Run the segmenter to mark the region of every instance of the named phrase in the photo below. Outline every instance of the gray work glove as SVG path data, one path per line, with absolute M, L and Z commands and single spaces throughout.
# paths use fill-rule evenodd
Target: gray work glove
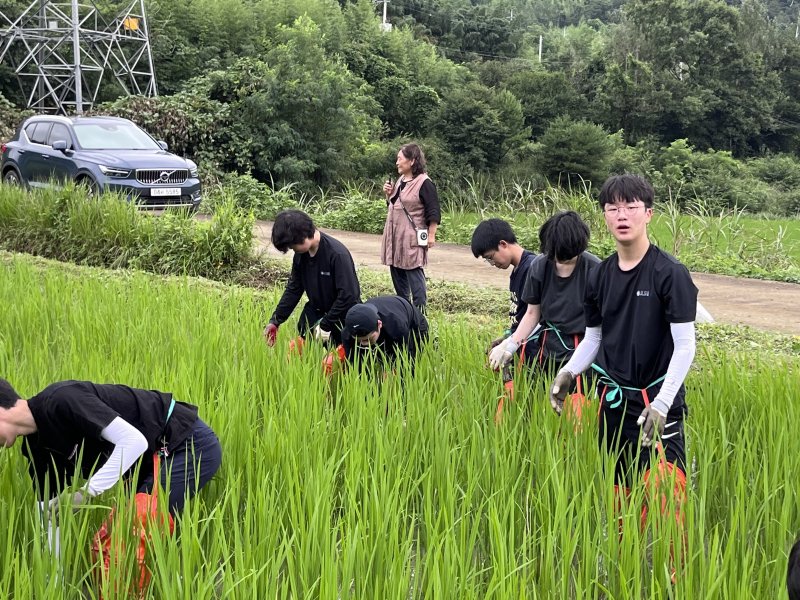
M 505 343 L 502 343 L 493 348 L 489 355 L 489 361 L 490 367 L 494 370 L 498 370 L 511 361 L 515 353 L 519 347 L 519 344 L 510 337 Z
M 506 334 L 501 337 L 494 339 L 490 344 L 487 350 L 487 354 L 488 354 L 497 346 L 503 342 L 511 336 L 508 334 Z
M 551 405 L 554 411 L 559 415 L 562 413 L 565 399 L 571 388 L 576 377 L 569 371 L 562 369 L 556 376 L 551 388 L 550 399 Z
M 55 519 L 58 517 L 60 506 L 71 507 L 73 512 L 76 512 L 81 506 L 85 504 L 89 497 L 84 490 L 70 491 L 72 490 L 64 490 L 61 494 L 56 497 L 51 499 L 48 504 L 51 518 Z
M 646 407 L 637 420 L 637 425 L 642 426 L 642 447 L 649 447 L 660 438 L 664 431 L 667 415 L 656 409 L 651 405 Z
M 317 325 L 314 330 L 314 338 L 320 342 L 327 343 L 330 339 L 331 335 L 331 331 L 327 331 L 323 329 L 320 325 Z

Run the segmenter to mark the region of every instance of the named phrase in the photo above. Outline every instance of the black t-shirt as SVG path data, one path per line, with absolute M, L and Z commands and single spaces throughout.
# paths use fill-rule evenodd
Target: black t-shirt
M 539 340 L 544 339 L 544 353 L 547 358 L 562 361 L 570 358 L 575 346 L 574 339 L 576 335 L 581 339 L 585 330 L 584 298 L 590 274 L 601 262 L 599 258 L 588 252 L 583 252 L 578 258 L 572 273 L 567 277 L 558 276 L 555 263 L 543 255 L 538 256 L 531 266 L 522 297 L 524 301 L 531 305 L 539 305 L 541 310 L 540 322 L 542 330 Z M 558 331 L 546 330 L 549 327 L 553 327 Z
M 114 445 L 100 437 L 101 431 L 119 416 L 141 432 L 148 443 L 148 456 L 162 446 L 162 439 L 166 440 L 168 449 L 172 451 L 187 439 L 198 417 L 196 406 L 177 401 L 168 421 L 167 417 L 172 398 L 172 394 L 151 390 L 138 389 L 116 384 L 96 384 L 85 381 L 65 381 L 52 384 L 30 399 L 28 403 L 38 431 L 26 436 L 23 445 L 23 453 L 29 460 L 30 473 L 43 498 L 46 486 L 52 496 L 56 494 L 59 486 L 68 483 L 76 471 L 87 478 L 93 469 L 104 463 L 113 451 Z
M 618 256 L 615 252 L 595 269 L 590 277 L 585 299 L 585 315 L 587 327 L 602 327 L 602 342 L 595 362 L 619 385 L 642 389 L 665 375 L 674 350 L 670 324 L 693 322 L 696 316 L 697 290 L 686 267 L 669 254 L 651 245 L 641 262 L 628 272 L 619 268 Z M 682 385 L 673 404 L 673 408 L 683 408 L 684 389 Z M 659 388 L 659 384 L 647 390 L 651 401 Z M 642 400 L 635 394 L 625 393 L 626 397 Z
M 376 344 L 378 351 L 378 355 L 384 356 L 387 361 L 394 361 L 399 353 L 406 352 L 410 359 L 414 359 L 417 351 L 418 345 L 427 334 L 428 326 L 427 320 L 419 310 L 404 298 L 399 296 L 379 296 L 366 301 L 366 304 L 370 304 L 376 307 L 381 325 L 380 334 Z M 348 360 L 354 360 L 359 350 L 351 334 L 346 329 L 342 335 L 342 341 Z
M 530 267 L 536 257 L 536 254 L 524 249 L 519 264 L 515 267 L 510 276 L 509 286 L 510 296 L 510 305 L 509 312 L 510 324 L 509 329 L 511 333 L 515 332 L 520 322 L 527 311 L 528 305 L 522 299 L 524 296 L 524 290 L 528 276 Z
M 304 293 L 308 296 L 309 302 L 319 312 L 325 314 L 320 323 L 321 328 L 327 331 L 334 329 L 341 330 L 347 310 L 360 301 L 360 287 L 351 254 L 343 244 L 327 234 L 320 232 L 320 242 L 317 252 L 313 257 L 308 253 L 294 254 L 291 274 L 285 290 L 270 320 L 273 324 L 280 325 L 288 319 Z

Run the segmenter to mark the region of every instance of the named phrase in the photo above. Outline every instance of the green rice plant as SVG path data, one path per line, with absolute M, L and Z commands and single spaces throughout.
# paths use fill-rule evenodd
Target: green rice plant
M 261 292 L 176 278 L 53 265 L 23 257 L 0 260 L 0 373 L 27 397 L 57 379 L 80 378 L 167 390 L 199 406 L 201 417 L 217 431 L 223 446 L 223 466 L 214 481 L 187 505 L 173 538 L 154 538 L 149 549 L 152 582 L 145 597 L 198 599 L 233 598 L 406 598 L 733 599 L 781 597 L 788 551 L 800 527 L 795 478 L 800 469 L 800 438 L 795 434 L 800 418 L 800 364 L 796 358 L 720 350 L 704 342 L 689 378 L 687 544 L 675 586 L 670 583 L 670 553 L 681 537 L 672 520 L 653 509 L 640 530 L 640 512 L 647 490 L 635 485 L 629 503 L 617 511 L 608 457 L 597 449 L 597 410 L 589 410 L 579 428 L 553 414 L 546 399 L 547 378 L 516 374 L 516 396 L 499 427 L 492 420 L 503 383 L 486 366 L 484 350 L 493 330 L 468 315 L 431 315 L 438 335 L 421 353 L 413 371 L 403 362 L 385 378 L 349 367 L 332 386 L 320 374 L 324 349 L 310 342 L 301 356 L 286 356 L 295 321 L 282 325 L 275 349 L 264 346 L 260 330 L 280 291 Z M 89 543 L 112 505 L 126 514 L 127 492 L 120 486 L 93 501 L 88 509 L 63 516 L 60 559 L 51 556 L 24 460 L 17 447 L 0 451 L 0 596 L 7 598 L 98 598 Z M 122 598 L 135 570 L 127 555 L 106 587 L 108 598 Z

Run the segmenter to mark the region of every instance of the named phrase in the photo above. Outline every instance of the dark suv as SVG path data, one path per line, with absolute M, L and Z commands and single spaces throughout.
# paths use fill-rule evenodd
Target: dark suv
M 115 117 L 84 117 L 34 116 L 23 121 L 12 140 L 0 146 L 0 175 L 4 184 L 20 184 L 30 187 L 43 187 L 68 181 L 84 184 L 93 192 L 108 190 L 120 192 L 144 208 L 158 209 L 179 206 L 196 210 L 201 200 L 201 188 L 196 163 L 168 152 L 166 143 L 157 141 L 129 120 Z

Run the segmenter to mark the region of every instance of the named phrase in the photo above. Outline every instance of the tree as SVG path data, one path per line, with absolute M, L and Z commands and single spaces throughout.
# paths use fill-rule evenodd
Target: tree
M 574 121 L 566 117 L 558 117 L 553 121 L 539 140 L 538 158 L 541 171 L 553 182 L 557 182 L 565 186 L 578 186 L 585 180 L 597 185 L 607 178 L 609 165 L 615 145 L 614 139 L 599 126 L 586 121 Z

